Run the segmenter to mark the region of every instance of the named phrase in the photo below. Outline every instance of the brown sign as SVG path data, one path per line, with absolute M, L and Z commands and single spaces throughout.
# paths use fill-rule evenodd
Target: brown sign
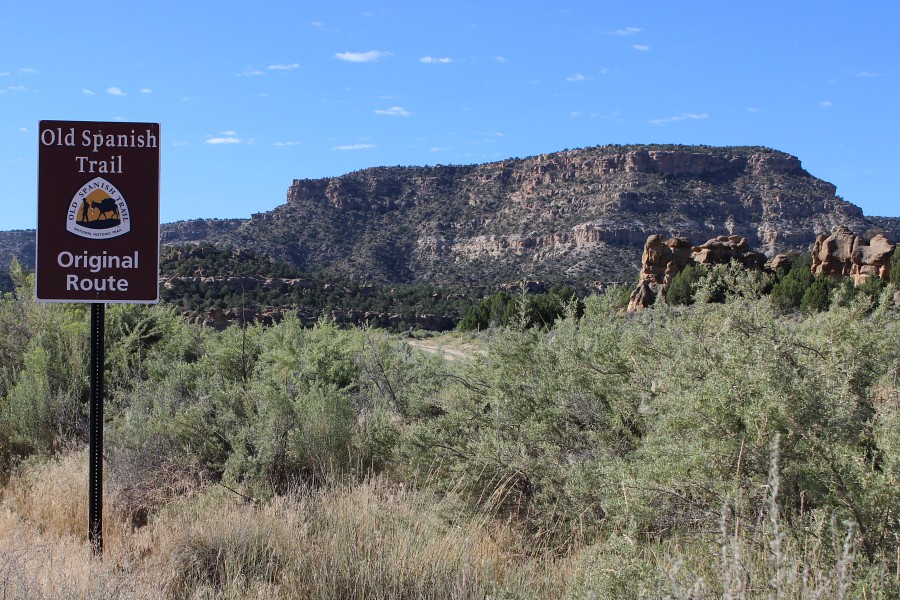
M 44 301 L 114 303 L 119 302 L 158 303 L 159 241 L 159 201 L 160 127 L 155 123 L 40 121 L 36 267 L 36 300 Z

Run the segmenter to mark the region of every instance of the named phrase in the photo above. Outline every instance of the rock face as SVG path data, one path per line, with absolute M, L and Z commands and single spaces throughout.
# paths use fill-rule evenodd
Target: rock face
M 659 294 L 664 292 L 668 287 L 673 277 L 692 261 L 691 255 L 692 247 L 690 241 L 682 237 L 676 237 L 665 239 L 661 234 L 655 234 L 647 238 L 642 255 L 642 265 L 637 288 L 632 294 L 629 303 L 629 311 L 636 310 L 651 305 Z
M 639 310 L 651 305 L 660 294 L 664 294 L 674 277 L 689 264 L 701 264 L 705 265 L 726 264 L 735 260 L 748 269 L 763 270 L 766 262 L 766 256 L 751 249 L 746 239 L 739 236 L 719 236 L 697 247 L 692 247 L 686 238 L 666 238 L 657 234 L 649 237 L 645 243 L 639 282 L 630 299 L 628 311 Z M 836 226 L 829 236 L 819 235 L 812 250 L 813 263 L 811 269 L 813 276 L 852 277 L 855 285 L 859 285 L 871 276 L 876 276 L 887 282 L 890 278 L 890 260 L 896 246 L 883 234 L 877 234 L 868 242 L 845 226 Z M 790 269 L 790 258 L 785 255 L 776 255 L 770 263 L 769 269 Z
M 727 264 L 734 259 L 746 268 L 760 270 L 764 267 L 766 256 L 751 249 L 746 239 L 740 236 L 719 236 L 710 240 L 699 246 L 692 246 L 688 239 L 681 237 L 665 239 L 662 235 L 656 234 L 649 237 L 645 243 L 642 259 L 642 266 L 637 287 L 630 297 L 628 311 L 640 310 L 652 304 L 660 294 L 664 294 L 674 277 L 690 264 L 700 264 L 704 265 Z
M 193 221 L 163 225 L 162 243 L 208 242 L 217 246 L 244 249 L 291 265 L 300 272 L 322 272 L 359 281 L 432 284 L 456 286 L 495 284 L 525 279 L 572 283 L 629 281 L 640 265 L 641 250 L 648 235 L 662 232 L 666 238 L 709 239 L 721 234 L 745 238 L 748 244 L 769 256 L 790 250 L 807 250 L 819 234 L 827 235 L 840 223 L 860 232 L 881 228 L 896 240 L 900 219 L 865 217 L 860 209 L 836 196 L 834 186 L 807 173 L 796 157 L 764 147 L 729 147 L 650 145 L 608 146 L 563 151 L 478 165 L 371 168 L 332 178 L 292 180 L 285 204 L 245 220 Z M 0 238 L 0 264 L 5 258 Z
M 884 234 L 877 234 L 868 242 L 862 237 L 855 234 L 847 227 L 839 226 L 828 236 L 822 235 L 818 236 L 812 251 L 813 264 L 812 271 L 815 276 L 852 277 L 857 286 L 873 275 L 885 281 L 890 281 L 890 262 L 895 246 Z
M 749 269 L 761 270 L 766 262 L 766 256 L 752 249 L 745 238 L 738 236 L 719 236 L 697 247 L 692 248 L 691 257 L 695 263 L 707 265 L 726 264 L 734 260 Z
M 488 285 L 524 279 L 590 283 L 628 280 L 639 267 L 641 250 L 649 234 L 663 232 L 665 236 L 704 241 L 722 233 L 743 238 L 769 256 L 790 250 L 807 250 L 819 234 L 826 234 L 839 223 L 864 231 L 872 227 L 859 208 L 835 196 L 835 187 L 806 173 L 797 157 L 763 147 L 729 147 L 638 145 L 585 148 L 479 165 L 371 168 L 334 178 L 293 180 L 287 194 L 287 203 L 226 230 L 213 232 L 208 242 L 248 249 L 289 263 L 303 271 L 324 271 L 358 280 L 404 283 L 423 282 L 444 285 Z M 706 248 L 708 255 L 717 255 L 719 246 Z

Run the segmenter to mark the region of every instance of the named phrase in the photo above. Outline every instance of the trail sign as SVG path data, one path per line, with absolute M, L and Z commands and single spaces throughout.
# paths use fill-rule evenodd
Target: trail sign
M 38 208 L 36 244 L 36 281 L 35 296 L 38 301 L 91 303 L 88 507 L 88 539 L 95 553 L 102 556 L 104 364 L 105 303 L 158 303 L 159 247 L 159 123 L 41 121 L 39 126 Z
M 38 200 L 36 262 L 36 300 L 49 302 L 130 303 L 158 303 L 159 249 L 159 201 L 160 127 L 154 123 L 41 121 L 39 139 Z

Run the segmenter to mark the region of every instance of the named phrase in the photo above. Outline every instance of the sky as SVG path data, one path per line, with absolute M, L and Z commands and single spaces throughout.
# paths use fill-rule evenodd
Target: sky
M 796 155 L 810 174 L 835 184 L 839 196 L 861 207 L 866 215 L 900 216 L 900 35 L 900 1 L 874 0 L 853 4 L 842 1 L 571 1 L 354 2 L 157 0 L 4 2 L 0 22 L 0 184 L 7 203 L 0 215 L 0 230 L 34 228 L 36 220 L 39 120 L 152 122 L 161 124 L 161 222 L 198 218 L 245 218 L 283 203 L 293 179 L 330 177 L 373 166 L 473 164 L 596 145 L 654 143 L 766 146 Z

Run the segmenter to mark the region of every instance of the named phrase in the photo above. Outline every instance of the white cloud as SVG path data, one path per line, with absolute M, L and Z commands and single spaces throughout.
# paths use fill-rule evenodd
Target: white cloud
M 566 78 L 566 81 L 572 82 L 585 81 L 586 77 L 584 75 L 580 73 L 576 73 L 576 74 L 570 76 Z
M 581 117 L 583 113 L 579 111 L 574 111 L 570 113 L 570 117 L 576 118 Z
M 113 86 L 111 86 L 106 89 L 106 93 L 110 95 L 119 96 L 124 96 L 126 95 L 119 87 Z
M 708 118 L 708 113 L 682 113 L 671 117 L 655 119 L 650 120 L 649 123 L 654 124 L 662 124 L 687 120 L 699 120 Z
M 820 101 L 817 106 L 821 108 L 832 108 L 835 104 L 831 101 Z
M 279 64 L 269 65 L 266 69 L 273 70 L 280 70 L 284 71 L 296 69 L 301 66 L 297 63 L 293 63 L 289 64 Z
M 495 59 L 497 62 L 504 63 L 508 62 L 506 57 L 501 56 L 496 56 Z
M 10 76 L 9 75 L 11 74 L 8 72 L 0 72 L 0 77 Z
M 141 94 L 148 94 L 152 93 L 152 90 L 148 88 L 144 88 L 140 89 L 140 91 Z
M 22 68 L 18 71 L 22 74 L 38 74 L 38 70 L 31 68 Z
M 85 88 L 83 88 L 82 91 L 83 94 L 88 95 L 95 95 L 95 92 L 89 89 Z
M 371 149 L 377 147 L 373 144 L 367 143 L 357 143 L 359 144 L 345 145 L 333 147 L 333 150 L 348 151 L 354 150 L 358 150 Z
M 877 73 L 864 70 L 854 73 L 853 72 L 853 76 L 861 78 L 872 78 L 877 77 L 880 75 Z
M 242 73 L 237 74 L 238 77 L 255 76 L 260 76 L 265 75 L 263 71 L 251 67 L 247 67 Z
M 650 45 L 634 44 L 632 48 L 639 51 L 646 52 L 650 50 Z
M 215 137 L 209 137 L 206 141 L 207 144 L 217 145 L 222 144 L 237 144 L 242 143 L 240 138 L 237 137 L 237 132 L 232 130 L 228 130 L 219 132 L 219 136 Z
M 277 142 L 273 143 L 273 145 L 280 148 L 284 148 L 296 146 L 300 145 L 300 143 L 298 142 L 288 141 L 290 142 Z
M 27 128 L 23 127 L 22 127 L 17 130 L 21 133 L 28 133 L 29 130 Z
M 217 145 L 222 144 L 235 144 L 240 143 L 240 139 L 233 137 L 214 137 L 206 140 L 207 144 Z
M 615 30 L 606 32 L 607 35 L 624 36 L 628 36 L 633 35 L 642 31 L 642 28 L 634 27 L 626 27 Z
M 20 85 L 16 85 L 14 86 L 10 86 L 7 88 L 9 91 L 18 92 L 24 92 L 28 89 L 24 86 Z
M 377 109 L 373 112 L 378 115 L 391 116 L 398 116 L 407 117 L 413 114 L 409 112 L 402 107 L 398 106 L 394 106 L 387 110 Z
M 432 152 L 440 152 L 449 150 L 449 148 L 447 147 L 431 147 L 430 150 Z
M 358 62 L 360 63 L 373 62 L 383 58 L 391 56 L 391 53 L 381 51 L 371 50 L 366 52 L 342 52 L 334 54 L 334 58 L 344 61 L 351 62 Z
M 448 64 L 453 62 L 453 59 L 446 57 L 442 57 L 438 58 L 430 56 L 426 56 L 419 59 L 421 63 L 434 64 Z

